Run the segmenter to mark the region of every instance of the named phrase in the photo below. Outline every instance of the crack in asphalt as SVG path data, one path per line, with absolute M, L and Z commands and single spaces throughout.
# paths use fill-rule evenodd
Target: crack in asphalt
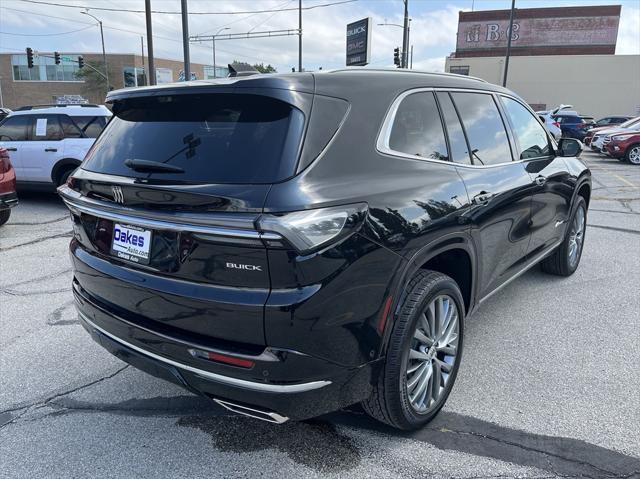
M 640 215 L 640 212 L 637 212 L 633 211 L 628 205 L 624 207 L 626 207 L 631 211 L 621 211 L 605 209 L 589 208 L 589 212 L 595 211 L 596 212 L 602 212 L 619 214 L 636 215 Z
M 597 228 L 609 230 L 621 232 L 633 234 L 640 234 L 640 231 L 631 229 L 615 227 L 612 226 L 598 225 L 590 223 L 589 222 L 588 227 L 592 227 Z
M 54 273 L 46 274 L 48 275 L 38 276 L 37 278 L 25 280 L 17 282 L 11 284 L 12 287 L 20 286 L 25 284 L 32 285 L 35 283 L 43 281 L 49 279 L 57 278 L 61 275 L 68 273 L 72 271 L 71 267 L 62 270 Z
M 127 364 L 112 373 L 76 387 L 53 395 L 43 400 L 37 400 L 31 403 L 18 405 L 11 408 L 0 411 L 0 430 L 1 430 L 10 424 L 14 423 L 28 412 L 35 411 L 41 408 L 46 407 L 54 400 L 68 395 L 78 391 L 92 386 L 106 380 L 114 377 L 129 367 L 129 365 Z M 23 411 L 16 416 L 9 418 L 6 417 L 6 415 L 18 411 Z M 6 422 L 3 421 L 7 418 Z
M 70 216 L 67 215 L 53 219 L 40 222 L 11 222 L 6 225 L 8 226 L 34 226 L 45 225 L 54 223 L 59 222 L 66 219 L 68 220 Z
M 35 244 L 54 239 L 65 237 L 72 237 L 72 230 L 65 232 L 37 239 L 23 243 L 3 248 L 0 248 L 0 253 Z

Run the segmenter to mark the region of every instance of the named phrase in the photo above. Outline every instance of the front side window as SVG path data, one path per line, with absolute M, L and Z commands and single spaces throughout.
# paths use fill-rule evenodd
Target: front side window
M 389 148 L 395 151 L 424 158 L 448 161 L 448 154 L 442 124 L 437 106 L 432 92 L 421 92 L 408 95 L 401 102 L 394 117 L 389 139 Z
M 24 115 L 9 117 L 0 125 L 0 141 L 27 141 L 27 129 L 29 122 L 29 117 Z
M 520 159 L 526 159 L 547 156 L 549 156 L 550 152 L 549 141 L 545 130 L 536 120 L 534 116 L 523 106 L 519 102 L 507 97 L 502 97 L 502 101 L 513 128 L 513 131 L 520 147 Z
M 511 151 L 504 124 L 492 96 L 488 94 L 459 92 L 461 93 L 452 93 L 452 97 L 464 126 L 471 149 L 473 163 L 477 165 L 488 165 L 504 163 L 512 161 Z

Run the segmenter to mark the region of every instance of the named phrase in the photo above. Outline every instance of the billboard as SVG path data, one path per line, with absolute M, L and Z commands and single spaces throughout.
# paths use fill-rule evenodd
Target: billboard
M 346 66 L 361 66 L 366 65 L 370 62 L 371 38 L 371 27 L 372 23 L 371 18 L 366 18 L 347 25 L 346 38 Z
M 511 34 L 512 44 L 512 55 L 610 54 L 614 54 L 616 45 L 621 6 L 610 6 L 515 9 L 513 30 Z M 509 10 L 494 10 L 492 11 L 460 12 L 456 48 L 456 57 L 483 56 L 500 56 L 505 54 L 509 32 Z

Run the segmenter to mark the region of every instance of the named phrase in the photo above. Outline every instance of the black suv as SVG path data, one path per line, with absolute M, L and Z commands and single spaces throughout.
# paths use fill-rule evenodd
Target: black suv
M 274 422 L 308 418 L 360 402 L 372 416 L 404 430 L 422 426 L 440 410 L 452 388 L 461 360 L 464 321 L 482 301 L 538 262 L 546 272 L 566 276 L 575 272 L 581 257 L 591 185 L 590 172 L 579 159 L 580 143 L 566 138 L 557 145 L 527 105 L 510 91 L 472 78 L 445 74 L 349 69 L 331 72 L 266 75 L 114 91 L 107 96 L 115 115 L 79 168 L 59 191 L 72 213 L 74 235 L 70 247 L 74 270 L 73 288 L 82 324 L 103 347 L 134 366 L 208 397 L 232 411 Z

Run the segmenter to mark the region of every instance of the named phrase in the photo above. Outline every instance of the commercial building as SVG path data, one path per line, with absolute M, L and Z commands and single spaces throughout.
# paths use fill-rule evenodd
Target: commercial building
M 511 52 L 508 69 L 507 87 L 518 93 L 536 110 L 549 109 L 562 103 L 573 105 L 580 113 L 601 117 L 614 114 L 629 115 L 640 115 L 640 55 L 615 55 L 621 5 L 600 6 L 515 9 Z M 506 62 L 510 10 L 459 12 L 459 19 L 456 52 L 446 59 L 445 71 L 474 76 L 496 84 L 502 84 Z
M 0 54 L 0 105 L 12 109 L 24 105 L 75 102 L 104 103 L 106 88 L 104 83 L 78 78 L 79 65 L 77 59 L 80 54 L 84 59 L 85 65 L 95 65 L 102 69 L 103 58 L 101 53 L 63 53 L 59 66 L 55 64 L 54 53 L 39 52 L 34 58 L 34 68 L 28 68 L 26 54 Z M 148 85 L 145 66 L 147 60 L 138 54 L 108 54 L 107 59 L 109 82 L 112 89 Z M 156 79 L 158 84 L 183 80 L 183 63 L 179 61 L 155 58 Z M 207 79 L 214 77 L 213 66 L 191 63 L 192 78 Z M 218 66 L 216 70 L 216 77 L 226 77 L 228 73 L 227 68 Z

